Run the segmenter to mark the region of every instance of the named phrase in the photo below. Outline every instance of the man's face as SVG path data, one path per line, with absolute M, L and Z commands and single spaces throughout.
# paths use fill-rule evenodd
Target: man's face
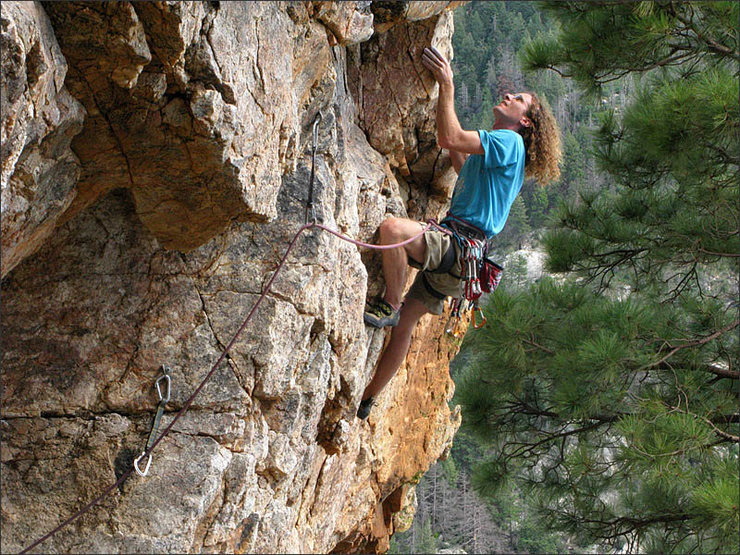
M 500 104 L 494 106 L 493 111 L 496 123 L 507 127 L 528 126 L 529 120 L 526 115 L 532 104 L 533 99 L 531 95 L 527 93 L 517 93 L 513 94 L 506 94 Z

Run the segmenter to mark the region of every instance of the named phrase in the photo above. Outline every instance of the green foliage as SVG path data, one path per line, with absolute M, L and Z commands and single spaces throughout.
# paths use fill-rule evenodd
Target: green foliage
M 528 265 L 527 258 L 521 254 L 515 254 L 507 260 L 507 262 L 505 271 L 507 287 L 522 287 L 527 283 L 528 269 Z
M 430 519 L 426 519 L 422 522 L 421 529 L 421 537 L 418 546 L 418 553 L 436 553 L 438 548 L 438 543 L 437 538 L 432 529 Z
M 562 541 L 556 536 L 551 533 L 543 526 L 541 522 L 533 518 L 528 518 L 523 520 L 518 528 L 517 533 L 518 540 L 517 543 L 518 550 L 524 553 L 535 553 L 550 554 L 563 552 Z
M 563 281 L 545 280 L 526 289 L 503 284 L 485 308 L 490 324 L 464 339 L 455 400 L 463 406 L 463 428 L 478 444 L 480 463 L 473 468 L 473 486 L 491 499 L 493 512 L 523 522 L 518 544 L 536 551 L 540 528 L 563 533 L 594 550 L 673 552 L 738 552 L 738 444 L 740 440 L 737 278 L 740 237 L 738 207 L 740 111 L 738 107 L 738 2 L 655 2 L 547 2 L 547 16 L 535 17 L 533 3 L 492 2 L 486 14 L 462 29 L 471 36 L 464 48 L 478 49 L 476 64 L 464 77 L 480 81 L 483 74 L 500 91 L 516 85 L 546 91 L 563 130 L 564 161 L 561 182 L 543 191 L 525 183 L 522 193 L 530 226 L 545 220 L 551 227 L 543 237 L 550 272 L 571 272 Z M 522 74 L 512 61 L 518 51 L 526 69 L 547 68 L 555 71 Z M 492 32 L 494 46 L 484 46 L 469 29 Z M 513 491 L 528 503 L 505 506 Z M 723 286 L 708 286 L 730 272 Z M 505 34 L 504 29 L 518 29 L 519 39 Z M 473 115 L 478 95 L 464 113 Z M 517 13 L 527 25 L 518 28 Z
M 737 137 L 740 126 L 736 99 L 740 93 L 737 79 L 726 73 L 710 69 L 675 81 L 648 78 L 620 122 L 613 112 L 604 115 L 598 135 L 596 154 L 600 167 L 615 179 L 616 190 L 599 194 L 585 193 L 558 208 L 557 215 L 559 226 L 543 240 L 552 254 L 551 267 L 557 271 L 580 271 L 606 288 L 619 267 L 626 266 L 632 270 L 631 286 L 637 289 L 660 285 L 670 273 L 673 287 L 667 291 L 673 296 L 681 291 L 696 274 L 722 257 L 734 257 L 740 250 L 737 207 L 738 191 Z
M 528 202 L 525 201 L 528 207 L 529 220 L 532 228 L 541 228 L 545 223 L 550 201 L 549 200 L 547 190 L 541 187 L 534 187 L 528 196 Z
M 440 547 L 438 535 L 433 529 L 430 517 L 426 517 L 417 522 L 415 521 L 413 526 L 417 529 L 391 536 L 388 554 L 417 553 L 436 553 Z
M 573 133 L 566 131 L 563 137 L 563 144 L 564 160 L 561 179 L 564 183 L 571 184 L 577 187 L 581 184 L 585 177 L 585 154 L 580 142 Z
M 455 486 L 458 480 L 459 476 L 459 471 L 455 463 L 455 459 L 449 456 L 446 460 L 441 463 L 442 465 L 444 477 L 448 484 L 453 487 Z
M 540 38 L 525 46 L 525 69 L 557 69 L 559 73 L 572 78 L 593 95 L 600 95 L 606 83 L 630 73 L 642 74 L 656 70 L 682 78 L 713 65 L 724 65 L 728 60 L 739 61 L 736 27 L 740 11 L 738 2 L 686 2 L 674 1 L 625 3 L 615 2 L 568 2 L 548 1 L 542 5 L 555 16 L 566 31 L 553 38 Z
M 614 300 L 597 294 L 577 283 L 545 280 L 523 291 L 498 290 L 485 310 L 498 320 L 470 337 L 464 346 L 477 354 L 456 377 L 456 401 L 463 405 L 463 428 L 488 448 L 489 458 L 474 469 L 473 483 L 480 492 L 495 499 L 514 484 L 531 494 L 552 530 L 568 532 L 583 542 L 618 543 L 626 538 L 649 546 L 664 540 L 685 546 L 699 541 L 702 550 L 731 550 L 737 535 L 737 450 L 730 437 L 738 435 L 737 405 L 738 380 L 716 378 L 716 354 L 738 352 L 737 336 L 727 333 L 700 345 L 682 348 L 688 336 L 709 337 L 716 329 L 733 329 L 737 324 L 718 302 L 681 301 L 658 307 L 640 299 Z

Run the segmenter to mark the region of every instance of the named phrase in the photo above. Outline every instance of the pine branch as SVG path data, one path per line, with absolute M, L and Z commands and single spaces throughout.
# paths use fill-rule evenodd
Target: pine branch
M 722 430 L 715 426 L 711 420 L 705 417 L 699 417 L 704 421 L 712 427 L 713 431 L 718 435 L 726 440 L 736 443 L 740 443 L 740 436 L 736 436 L 728 433 Z M 693 416 L 698 416 L 697 414 Z
M 660 523 L 667 524 L 689 520 L 696 517 L 686 514 L 679 514 L 675 515 L 657 515 L 648 519 L 640 519 L 629 517 L 620 517 L 610 521 L 601 521 L 584 519 L 584 522 L 610 526 L 615 532 L 611 534 L 597 536 L 602 539 L 607 540 L 615 539 L 620 536 L 624 536 L 640 530 L 651 525 Z M 630 526 L 625 530 L 619 531 L 618 528 L 624 525 Z
M 705 249 L 699 247 L 698 252 L 700 252 L 709 255 L 722 257 L 729 258 L 740 258 L 740 254 L 738 253 L 726 253 L 709 251 Z
M 736 423 L 740 422 L 740 414 L 734 413 L 735 414 L 722 415 L 712 418 L 712 422 L 729 424 L 730 423 Z
M 668 298 L 664 302 L 663 304 L 672 302 L 681 295 L 681 294 L 688 286 L 691 279 L 694 278 L 700 290 L 701 288 L 698 281 L 698 275 L 697 268 L 698 262 L 694 261 L 692 267 L 686 272 L 684 274 L 679 282 L 671 291 Z M 667 283 L 672 277 L 664 281 Z
M 597 421 L 593 423 L 576 429 L 567 430 L 556 434 L 552 434 L 534 443 L 521 444 L 517 442 L 507 443 L 504 448 L 508 446 L 519 445 L 511 454 L 507 455 L 508 458 L 513 458 L 530 454 L 539 446 L 559 438 L 567 437 L 597 428 L 607 423 L 606 421 Z
M 522 339 L 523 342 L 530 345 L 535 347 L 551 355 L 554 354 L 554 351 L 535 342 L 534 339 L 534 335 L 533 332 L 531 335 L 531 339 Z
M 558 419 L 561 417 L 556 413 L 533 406 L 526 402 L 516 398 L 517 404 L 511 403 L 505 406 L 509 409 L 507 412 L 532 416 L 543 416 Z
M 713 340 L 727 332 L 735 328 L 740 324 L 740 320 L 737 319 L 728 325 L 701 339 L 672 347 L 670 352 L 656 362 L 652 363 L 641 368 L 638 370 L 646 370 L 650 368 L 662 365 L 671 357 L 682 349 L 695 347 L 703 345 Z M 718 372 L 724 372 L 723 369 L 709 365 L 708 370 L 714 374 L 719 375 Z M 726 370 L 730 373 L 727 377 L 737 378 L 737 372 Z
M 719 43 L 710 37 L 705 36 L 694 27 L 693 22 L 680 14 L 676 14 L 676 18 L 694 32 L 697 39 L 705 44 L 709 51 L 724 57 L 730 57 L 740 62 L 740 51 L 734 50 Z
M 740 371 L 734 370 L 727 368 L 723 368 L 716 365 L 709 364 L 704 368 L 709 372 L 721 378 L 727 378 L 736 380 L 740 379 Z
M 617 80 L 630 73 L 644 72 L 674 64 L 678 62 L 684 62 L 688 59 L 695 58 L 697 53 L 687 53 L 685 54 L 678 54 L 658 60 L 651 64 L 645 66 L 633 67 L 625 67 L 621 73 L 608 80 L 599 81 L 605 83 L 611 81 Z
M 671 409 L 671 411 L 674 411 L 692 416 L 696 419 L 700 419 L 709 425 L 716 434 L 725 440 L 737 443 L 740 443 L 740 436 L 736 436 L 718 428 L 711 419 L 697 414 L 687 410 L 684 410 L 679 407 L 673 406 L 663 401 L 663 404 Z M 738 415 L 728 415 L 723 418 L 731 418 L 727 423 L 732 423 Z

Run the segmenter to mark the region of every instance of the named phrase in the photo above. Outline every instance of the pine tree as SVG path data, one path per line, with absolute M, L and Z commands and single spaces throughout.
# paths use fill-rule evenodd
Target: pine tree
M 528 275 L 528 265 L 527 258 L 520 253 L 516 253 L 509 256 L 505 265 L 506 285 L 508 287 L 520 288 L 526 284 Z
M 599 169 L 607 178 L 607 187 L 586 186 L 578 198 L 560 206 L 555 227 L 545 237 L 550 271 L 569 272 L 566 281 L 545 280 L 524 291 L 497 291 L 487 312 L 497 319 L 465 341 L 471 362 L 458 378 L 457 399 L 463 406 L 463 426 L 488 445 L 489 459 L 477 468 L 473 484 L 487 495 L 513 481 L 537 501 L 541 521 L 584 542 L 636 551 L 679 552 L 738 552 L 738 446 L 740 442 L 737 271 L 740 236 L 738 221 L 739 112 L 737 2 L 552 2 L 548 7 L 562 25 L 556 40 L 542 39 L 526 46 L 528 67 L 553 69 L 574 79 L 590 97 L 597 97 L 629 75 L 639 76 L 630 101 L 604 102 L 614 108 L 602 115 L 594 146 Z M 709 283 L 726 272 L 725 288 L 709 290 Z
M 493 242 L 497 250 L 513 245 L 516 248 L 520 248 L 527 235 L 531 230 L 527 213 L 526 206 L 521 195 L 518 195 L 512 205 L 504 229 L 498 234 Z
M 545 217 L 549 206 L 548 189 L 538 186 L 534 186 L 528 191 L 527 202 L 529 216 L 529 220 L 531 227 L 536 229 L 542 227 L 545 222 Z

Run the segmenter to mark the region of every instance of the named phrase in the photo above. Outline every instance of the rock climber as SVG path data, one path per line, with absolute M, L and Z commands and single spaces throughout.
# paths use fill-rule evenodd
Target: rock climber
M 522 186 L 525 174 L 544 185 L 559 177 L 560 147 L 559 131 L 553 115 L 534 93 L 526 92 L 505 95 L 502 101 L 493 108 L 494 122 L 492 130 L 469 131 L 462 128 L 455 111 L 453 73 L 449 61 L 433 47 L 423 49 L 422 63 L 433 75 L 439 86 L 436 116 L 437 138 L 439 146 L 448 150 L 451 163 L 458 175 L 447 217 L 441 222 L 454 221 L 457 232 L 475 239 L 486 241 L 503 230 L 511 206 Z M 451 236 L 436 229 L 430 229 L 420 237 L 402 247 L 382 251 L 382 265 L 386 288 L 384 296 L 367 305 L 364 316 L 365 323 L 376 328 L 393 327 L 390 340 L 380 359 L 375 374 L 363 393 L 357 416 L 362 419 L 367 418 L 378 394 L 396 373 L 408 351 L 414 326 L 427 313 L 441 315 L 446 297 L 459 295 L 460 287 L 460 260 Z M 391 217 L 382 222 L 379 229 L 380 244 L 400 243 L 419 234 L 426 224 L 408 219 Z M 403 292 L 408 264 L 420 270 L 404 299 Z M 454 263 L 450 269 L 450 254 L 454 255 Z M 441 272 L 434 272 L 444 265 Z

